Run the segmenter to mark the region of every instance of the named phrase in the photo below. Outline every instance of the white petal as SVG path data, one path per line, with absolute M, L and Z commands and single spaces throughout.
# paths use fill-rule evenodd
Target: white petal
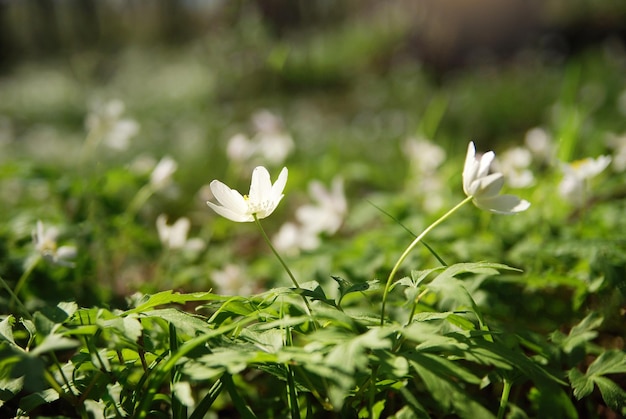
M 494 173 L 476 180 L 480 185 L 475 192 L 475 196 L 479 196 L 482 198 L 486 198 L 494 196 L 498 194 L 502 188 L 504 184 L 504 176 L 500 173 Z
M 288 171 L 286 167 L 283 167 L 276 181 L 271 189 L 271 197 L 272 201 L 276 201 L 276 206 L 281 199 L 282 199 L 283 195 L 284 188 L 285 188 L 288 176 Z
M 495 158 L 495 154 L 492 150 L 483 154 L 480 159 L 479 166 L 476 176 L 480 178 L 488 175 L 491 164 Z
M 244 214 L 246 213 L 236 212 L 223 206 L 219 206 L 211 202 L 207 201 L 207 205 L 220 215 L 232 221 L 239 222 L 250 222 L 254 221 L 253 215 Z
M 228 186 L 217 180 L 213 180 L 210 184 L 210 188 L 215 198 L 219 203 L 233 212 L 243 214 L 247 213 L 248 205 L 242 195 L 237 191 L 228 187 Z
M 497 196 L 481 199 L 475 199 L 474 201 L 475 205 L 482 209 L 495 213 L 502 214 L 512 214 L 526 210 L 530 207 L 530 203 L 514 195 L 497 195 Z
M 254 204 L 257 204 L 269 200 L 272 193 L 272 186 L 269 173 L 266 168 L 262 166 L 258 166 L 253 170 L 250 189 L 249 196 L 250 201 Z
M 463 184 L 464 192 L 468 195 L 473 195 L 469 191 L 470 184 L 475 180 L 476 171 L 478 166 L 475 157 L 475 147 L 473 142 L 470 142 L 468 146 L 462 177 L 463 179 Z

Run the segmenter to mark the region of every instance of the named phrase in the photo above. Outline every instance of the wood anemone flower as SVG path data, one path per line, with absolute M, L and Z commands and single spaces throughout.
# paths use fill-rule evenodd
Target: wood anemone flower
M 207 201 L 207 205 L 212 208 L 215 212 L 230 220 L 237 222 L 252 222 L 256 219 L 262 219 L 268 217 L 276 208 L 283 197 L 283 191 L 285 187 L 288 175 L 288 171 L 286 167 L 282 169 L 275 183 L 272 185 L 269 173 L 266 168 L 262 166 L 258 166 L 253 170 L 251 182 L 250 190 L 248 195 L 242 195 L 237 191 L 217 180 L 213 180 L 210 184 L 210 188 L 219 205 Z
M 504 177 L 502 173 L 497 172 L 489 173 L 490 167 L 495 157 L 495 153 L 490 151 L 477 158 L 474 143 L 470 142 L 468 148 L 463 173 L 463 189 L 466 195 L 473 198 L 472 201 L 478 208 L 495 213 L 502 214 L 513 214 L 529 209 L 530 203 L 514 195 L 500 195 L 499 193 L 504 184 Z

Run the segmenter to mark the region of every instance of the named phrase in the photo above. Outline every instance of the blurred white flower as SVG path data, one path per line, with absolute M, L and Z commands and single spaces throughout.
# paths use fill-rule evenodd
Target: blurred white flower
M 308 251 L 316 249 L 320 244 L 320 239 L 315 232 L 297 224 L 292 222 L 288 222 L 283 224 L 277 234 L 273 238 L 273 242 L 276 249 L 290 255 L 296 255 L 302 250 Z
M 489 174 L 490 167 L 495 157 L 495 153 L 490 151 L 477 158 L 474 143 L 470 142 L 468 148 L 463 173 L 463 190 L 468 197 L 472 197 L 475 205 L 480 208 L 492 212 L 502 214 L 513 214 L 525 210 L 530 206 L 529 202 L 514 195 L 498 195 L 504 184 L 504 178 L 502 173 L 497 172 Z
M 102 137 L 104 144 L 111 148 L 118 150 L 124 150 L 128 148 L 130 139 L 139 133 L 140 126 L 135 120 L 128 118 L 121 118 L 125 108 L 124 104 L 121 100 L 115 99 L 104 103 L 96 103 L 92 106 L 92 110 L 87 116 L 85 122 L 88 131 L 95 132 Z
M 554 151 L 554 146 L 551 138 L 547 131 L 542 128 L 537 127 L 531 129 L 526 133 L 525 140 L 526 147 L 531 151 L 535 158 L 542 162 L 549 162 L 552 158 Z
M 408 158 L 410 163 L 411 170 L 418 174 L 432 173 L 445 161 L 446 157 L 445 149 L 423 138 L 416 139 L 414 138 L 409 138 L 404 143 L 402 149 Z
M 164 247 L 171 249 L 185 249 L 195 251 L 201 251 L 204 247 L 204 241 L 198 238 L 188 239 L 188 234 L 190 227 L 190 222 L 188 218 L 182 217 L 171 225 L 167 225 L 167 216 L 164 214 L 157 216 L 156 225 L 159 238 Z
M 38 220 L 36 227 L 32 234 L 33 242 L 38 253 L 47 261 L 54 264 L 62 266 L 73 267 L 74 263 L 70 260 L 76 258 L 77 249 L 73 246 L 62 246 L 58 247 L 57 240 L 59 233 L 58 229 L 54 227 L 46 229 L 42 221 Z
M 347 212 L 347 201 L 345 196 L 343 179 L 337 177 L 332 182 L 331 188 L 327 189 L 320 181 L 314 181 L 309 184 L 309 193 L 314 203 L 313 205 L 304 205 L 298 208 L 295 215 L 297 220 L 301 223 L 303 228 L 315 233 L 322 233 L 333 234 L 339 229 L 343 222 Z
M 237 191 L 217 180 L 213 180 L 210 184 L 210 188 L 213 195 L 220 205 L 207 201 L 207 205 L 220 215 L 235 222 L 252 222 L 256 219 L 263 219 L 270 215 L 275 209 L 284 196 L 283 191 L 286 185 L 288 174 L 286 166 L 281 171 L 276 182 L 272 185 L 269 173 L 266 168 L 262 166 L 258 166 L 253 170 L 249 195 L 243 196 Z
M 529 149 L 522 147 L 514 147 L 503 152 L 500 157 L 494 160 L 493 165 L 495 170 L 502 172 L 510 186 L 514 188 L 523 188 L 531 186 L 534 181 L 534 177 L 533 173 L 529 168 L 532 162 L 532 155 Z
M 225 266 L 220 270 L 214 270 L 211 275 L 212 282 L 215 287 L 215 293 L 222 295 L 237 295 L 244 296 L 252 294 L 255 291 L 253 285 L 243 269 L 236 265 L 230 264 Z
M 437 170 L 447 157 L 444 149 L 430 141 L 424 138 L 409 138 L 402 144 L 402 150 L 409 162 L 409 175 L 407 182 L 410 191 L 420 192 L 414 198 L 419 200 L 424 210 L 428 212 L 434 212 L 440 209 L 443 205 L 445 201 L 442 192 L 444 189 L 444 181 L 440 176 Z
M 228 142 L 226 151 L 229 158 L 233 161 L 240 163 L 255 161 L 272 165 L 278 165 L 283 163 L 294 147 L 294 143 L 292 137 L 284 130 L 282 120 L 277 116 L 266 110 L 262 110 L 257 112 L 252 116 L 252 120 L 255 132 L 252 138 L 248 138 L 245 134 L 239 133 L 230 138 Z
M 177 163 L 172 157 L 166 156 L 161 159 L 153 170 L 150 177 L 150 183 L 153 188 L 157 190 L 165 187 L 171 182 L 173 174 L 174 174 L 178 167 Z
M 595 159 L 591 158 L 586 158 L 570 163 L 565 163 L 561 165 L 564 176 L 559 186 L 559 193 L 569 201 L 578 205 L 583 203 L 586 181 L 596 176 L 606 169 L 611 162 L 611 156 L 600 156 Z
M 607 145 L 615 151 L 612 157 L 613 165 L 614 170 L 620 172 L 626 170 L 626 134 L 619 136 L 610 136 L 607 141 Z
M 228 142 L 226 150 L 226 153 L 229 159 L 229 160 L 237 162 L 244 162 L 249 160 L 256 151 L 256 145 L 251 141 L 243 134 L 239 133 L 231 137 Z

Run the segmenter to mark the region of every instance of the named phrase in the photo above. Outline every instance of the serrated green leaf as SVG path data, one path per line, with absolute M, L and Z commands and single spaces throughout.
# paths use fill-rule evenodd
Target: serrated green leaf
M 604 400 L 610 408 L 621 414 L 625 408 L 626 410 L 626 392 L 618 385 L 613 381 L 605 377 L 594 377 L 593 380 L 598 387 Z
M 454 362 L 441 356 L 429 353 L 424 353 L 417 351 L 410 351 L 400 354 L 410 361 L 418 364 L 432 372 L 442 377 L 452 377 L 474 384 L 480 384 L 482 379 L 482 378 L 473 374 L 459 363 Z
M 604 352 L 597 358 L 593 362 L 588 368 L 586 374 L 588 376 L 597 376 L 609 374 L 615 374 L 626 373 L 626 353 L 618 350 L 609 350 Z
M 580 372 L 577 368 L 573 368 L 568 371 L 568 378 L 572 386 L 574 395 L 579 400 L 584 397 L 588 396 L 593 390 L 593 383 L 587 376 Z

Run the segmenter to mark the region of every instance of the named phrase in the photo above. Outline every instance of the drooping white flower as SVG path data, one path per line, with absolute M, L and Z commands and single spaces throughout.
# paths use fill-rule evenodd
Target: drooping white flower
M 561 168 L 564 173 L 564 177 L 559 185 L 559 193 L 568 200 L 576 204 L 581 204 L 584 198 L 584 194 L 586 181 L 598 175 L 608 167 L 612 160 L 610 156 L 600 156 L 595 159 L 591 158 L 586 158 L 570 163 L 562 164 Z
M 490 173 L 490 168 L 495 156 L 494 152 L 490 151 L 477 158 L 474 143 L 470 142 L 468 148 L 463 173 L 463 190 L 468 197 L 472 197 L 475 205 L 480 208 L 492 212 L 502 214 L 512 214 L 526 210 L 530 206 L 529 202 L 514 195 L 500 195 L 499 193 L 504 184 L 504 178 L 503 174 L 498 172 Z
M 331 188 L 327 189 L 320 181 L 314 181 L 309 184 L 309 193 L 315 204 L 303 205 L 296 210 L 296 218 L 301 224 L 303 228 L 317 234 L 321 233 L 334 234 L 339 228 L 343 222 L 347 211 L 347 202 L 344 191 L 343 183 L 343 179 L 339 178 L 335 178 L 332 183 Z
M 154 189 L 161 189 L 166 186 L 171 180 L 173 175 L 179 166 L 173 158 L 166 156 L 161 159 L 153 170 L 150 177 L 150 183 Z
M 210 184 L 210 188 L 213 195 L 220 205 L 207 201 L 207 205 L 220 215 L 235 222 L 253 222 L 255 218 L 260 219 L 268 217 L 275 209 L 284 196 L 283 191 L 286 185 L 288 174 L 287 167 L 283 168 L 274 184 L 271 183 L 270 175 L 266 168 L 262 166 L 258 166 L 253 170 L 249 194 L 245 196 L 221 182 L 217 180 L 213 180 Z
M 44 228 L 44 223 L 38 219 L 36 227 L 32 234 L 33 242 L 37 251 L 45 260 L 51 263 L 62 266 L 73 267 L 74 263 L 70 260 L 76 257 L 77 249 L 73 246 L 58 246 L 57 241 L 59 233 L 58 229 L 54 227 Z

